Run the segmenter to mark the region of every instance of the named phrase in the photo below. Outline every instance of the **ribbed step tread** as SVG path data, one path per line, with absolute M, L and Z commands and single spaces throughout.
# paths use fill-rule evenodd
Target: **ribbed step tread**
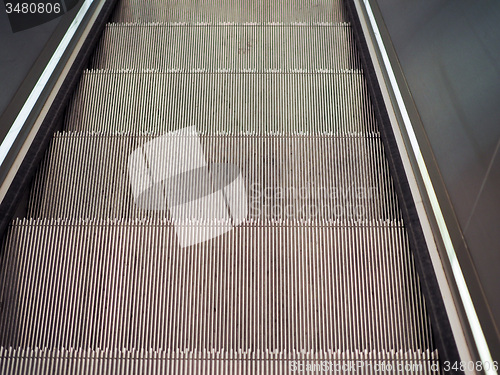
M 186 26 L 125 24 L 111 24 L 106 27 L 90 67 L 96 69 L 148 69 L 165 70 L 176 69 L 216 71 L 223 69 L 231 71 L 255 70 L 261 72 L 272 69 L 287 71 L 298 69 L 312 71 L 322 69 L 338 70 L 359 69 L 360 65 L 352 47 L 351 27 L 343 25 L 310 27 L 294 26 L 285 27 L 277 26 L 215 26 L 211 27 L 201 26 L 190 27 Z
M 171 223 L 167 221 L 67 220 L 24 220 L 15 220 L 9 230 L 2 259 L 0 339 L 3 347 L 133 349 L 247 350 L 323 351 L 332 350 L 434 350 L 425 309 L 405 230 L 399 222 L 375 222 L 353 225 L 268 224 L 246 223 L 219 237 L 187 248 L 179 248 Z
M 206 163 L 229 163 L 238 167 L 242 175 L 247 197 L 248 218 L 265 220 L 276 219 L 348 220 L 395 219 L 400 217 L 399 208 L 386 161 L 382 143 L 378 135 L 363 134 L 339 136 L 312 136 L 300 135 L 283 137 L 243 135 L 199 135 Z M 155 138 L 151 135 L 110 135 L 71 133 L 57 133 L 33 185 L 28 211 L 29 217 L 76 218 L 120 218 L 169 217 L 169 212 L 145 210 L 134 203 L 128 168 L 128 160 L 133 151 Z M 185 137 L 175 135 L 175 142 L 183 142 Z M 195 180 L 190 185 L 201 183 Z
M 166 2 L 162 0 L 121 0 L 113 19 L 117 22 L 131 22 L 139 20 L 144 22 L 165 21 L 171 22 L 204 23 L 236 22 L 240 23 L 249 22 L 263 23 L 272 22 L 288 23 L 297 22 L 342 22 L 346 20 L 342 0 L 311 0 L 307 1 L 297 0 L 292 1 L 284 0 L 271 1 L 261 0 L 222 0 L 182 1 L 178 0 Z
M 397 374 L 439 374 L 439 364 L 437 353 L 428 351 L 402 352 L 340 352 L 316 352 L 312 353 L 278 352 L 259 353 L 250 351 L 232 352 L 161 351 L 153 350 L 134 351 L 130 350 L 101 351 L 97 350 L 46 350 L 4 349 L 0 348 L 0 371 L 4 374 L 18 374 L 28 369 L 35 374 L 53 374 L 56 369 L 64 369 L 64 374 L 187 374 L 229 374 L 290 374 L 292 369 L 299 366 L 323 366 L 326 360 L 329 368 L 333 368 L 332 373 L 375 375 L 381 373 L 380 368 L 384 369 L 383 373 L 388 375 Z M 388 366 L 394 367 L 389 371 Z
M 293 133 L 298 132 L 321 133 L 339 133 L 377 130 L 363 75 L 359 72 L 311 74 L 295 73 L 288 74 L 270 73 L 265 74 L 243 73 L 239 74 L 217 73 L 133 73 L 129 72 L 85 71 L 69 108 L 66 123 L 66 130 L 85 131 L 169 131 L 195 125 L 202 131 L 213 132 L 231 132 L 235 134 L 249 132 L 264 134 L 271 132 Z

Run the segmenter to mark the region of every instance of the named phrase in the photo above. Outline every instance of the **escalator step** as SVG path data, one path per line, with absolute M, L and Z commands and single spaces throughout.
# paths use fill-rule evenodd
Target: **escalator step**
M 383 152 L 383 145 L 377 133 L 339 136 L 313 136 L 299 135 L 282 137 L 262 136 L 200 135 L 199 139 L 207 163 L 229 163 L 238 167 L 243 179 L 248 200 L 248 218 L 256 220 L 286 219 L 291 220 L 349 220 L 398 219 L 400 215 L 396 197 Z M 105 135 L 82 133 L 57 133 L 35 180 L 28 210 L 29 217 L 74 218 L 121 218 L 168 217 L 168 211 L 145 211 L 134 203 L 128 169 L 128 158 L 134 150 L 156 137 L 152 135 Z M 176 143 L 186 139 L 176 135 Z
M 307 1 L 297 0 L 290 1 L 282 0 L 267 1 L 263 0 L 189 0 L 185 1 L 177 0 L 167 2 L 160 0 L 122 0 L 114 16 L 114 22 L 132 22 L 136 21 L 149 22 L 162 21 L 188 23 L 187 24 L 236 22 L 241 23 L 249 22 L 270 23 L 283 23 L 288 24 L 296 22 L 305 22 L 309 24 L 327 22 L 341 22 L 346 20 L 345 11 L 341 0 L 311 0 Z
M 318 70 L 334 70 L 359 69 L 360 65 L 352 48 L 351 28 L 344 24 L 311 27 L 293 26 L 228 26 L 194 27 L 179 25 L 153 24 L 109 24 L 106 28 L 90 66 L 94 69 L 153 69 L 162 71 L 176 69 L 193 70 L 198 69 L 211 72 L 225 70 L 238 72 L 248 70 L 263 72 L 274 69 L 279 69 L 284 71 L 299 70 L 314 72 Z
M 129 350 L 58 350 L 4 350 L 0 347 L 0 357 L 3 355 L 9 358 L 0 367 L 2 374 L 16 375 L 28 369 L 35 374 L 52 374 L 56 373 L 73 374 L 178 374 L 185 375 L 198 374 L 202 375 L 215 374 L 225 375 L 248 374 L 290 374 L 292 369 L 303 369 L 307 366 L 325 369 L 326 360 L 326 372 L 348 374 L 377 375 L 384 369 L 383 373 L 387 375 L 428 374 L 439 374 L 438 368 L 439 364 L 435 354 L 428 351 L 387 352 L 383 351 L 373 352 L 342 351 L 332 352 L 265 352 L 259 353 L 247 350 L 235 352 L 227 351 L 210 351 Z M 395 369 L 389 370 L 388 364 Z
M 200 132 L 241 134 L 250 132 L 260 134 L 278 133 L 287 134 L 301 132 L 313 134 L 361 132 L 376 132 L 377 130 L 363 75 L 355 70 L 349 73 L 322 73 L 318 74 L 292 73 L 281 74 L 277 73 L 258 74 L 254 73 L 141 73 L 98 71 L 86 71 L 71 102 L 66 120 L 66 131 L 106 131 L 161 132 L 179 129 L 195 125 Z
M 5 254 L 1 272 L 1 300 L 0 339 L 4 347 L 39 348 L 159 349 L 283 351 L 411 351 L 432 349 L 431 335 L 407 237 L 401 222 L 377 221 L 360 225 L 256 223 L 246 223 L 219 237 L 190 247 L 179 248 L 171 222 L 163 220 L 46 220 L 18 219 L 11 225 L 5 244 Z M 13 325 L 10 317 L 15 317 L 17 324 Z

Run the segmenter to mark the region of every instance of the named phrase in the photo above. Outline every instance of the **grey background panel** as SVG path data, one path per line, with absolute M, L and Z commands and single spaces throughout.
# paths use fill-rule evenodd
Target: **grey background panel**
M 13 33 L 3 4 L 0 7 L 0 65 L 0 115 L 4 111 L 30 70 L 62 18 L 58 18 L 36 27 L 15 33 Z
M 78 0 L 77 5 L 72 5 L 76 0 L 69 0 L 66 7 L 67 13 L 63 9 L 58 17 L 45 23 L 40 23 L 48 18 L 44 17 L 38 18 L 28 12 L 26 20 L 22 18 L 23 14 L 16 16 L 16 21 L 11 24 L 7 16 L 5 6 L 0 6 L 0 130 L 0 141 L 6 136 L 11 126 L 53 55 L 56 49 L 83 3 L 83 0 Z M 12 30 L 17 30 L 29 26 L 25 30 L 13 32 Z
M 494 315 L 498 321 L 500 317 L 500 302 L 498 298 L 500 257 L 500 119 L 500 2 L 489 0 L 475 2 L 469 1 L 429 0 L 421 1 L 377 0 L 409 87 L 431 145 L 457 216 Z

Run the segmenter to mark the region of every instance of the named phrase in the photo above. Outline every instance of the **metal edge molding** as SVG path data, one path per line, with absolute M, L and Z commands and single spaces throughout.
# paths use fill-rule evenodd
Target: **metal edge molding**
M 483 362 L 492 362 L 492 357 L 482 328 L 460 265 L 449 228 L 442 209 L 419 143 L 422 136 L 415 131 L 409 111 L 393 69 L 394 63 L 390 58 L 379 27 L 380 19 L 375 17 L 371 2 L 367 0 L 353 0 L 362 26 L 371 40 L 367 40 L 369 52 L 376 67 L 376 74 L 381 87 L 383 97 L 397 142 L 416 207 L 436 276 L 460 356 L 457 360 L 468 361 L 478 358 Z M 495 370 L 490 369 L 486 374 L 497 374 Z
M 392 173 L 395 179 L 396 190 L 400 198 L 405 223 L 408 229 L 412 251 L 414 252 L 423 290 L 427 301 L 441 361 L 460 361 L 460 358 L 467 358 L 471 357 L 461 331 L 459 341 L 451 330 L 458 321 L 457 313 L 454 309 L 455 303 L 450 298 L 449 285 L 444 275 L 439 254 L 431 249 L 435 246 L 432 232 L 426 219 L 418 187 L 409 157 L 406 150 L 406 146 L 402 139 L 397 112 L 393 107 L 389 88 L 384 85 L 386 78 L 383 67 L 380 63 L 381 59 L 364 6 L 360 1 L 353 0 L 347 3 L 353 22 L 353 26 L 357 28 L 358 44 L 363 61 L 366 67 L 366 75 L 372 95 L 372 99 L 375 107 L 388 158 Z M 457 345 L 465 348 L 466 353 L 458 352 Z M 449 306 L 453 306 L 453 310 L 450 314 Z
M 43 97 L 42 93 L 48 86 L 51 79 L 54 75 L 58 66 L 69 46 L 72 40 L 89 10 L 94 0 L 84 0 L 80 8 L 62 37 L 57 46 L 50 59 L 41 72 L 37 80 L 27 98 L 23 98 L 24 102 L 20 110 L 0 145 L 0 166 L 4 164 L 8 155 L 14 144 L 19 138 L 23 128 L 38 101 Z M 37 64 L 41 61 L 37 60 Z
M 41 159 L 64 112 L 66 105 L 93 50 L 116 4 L 116 0 L 86 0 L 53 55 L 34 88 L 28 97 L 7 136 L 0 146 L 0 167 L 4 171 L 0 187 L 0 235 L 3 234 L 14 214 L 20 199 L 31 180 Z
M 10 125 L 14 122 L 22 107 L 48 63 L 53 54 L 85 0 L 77 0 L 77 5 L 68 12 L 64 14 L 53 32 L 49 37 L 42 50 L 32 65 L 11 99 L 0 115 L 0 123 Z M 0 127 L 0 143 L 2 143 L 10 128 L 6 127 Z M 0 167 L 0 176 L 2 172 Z

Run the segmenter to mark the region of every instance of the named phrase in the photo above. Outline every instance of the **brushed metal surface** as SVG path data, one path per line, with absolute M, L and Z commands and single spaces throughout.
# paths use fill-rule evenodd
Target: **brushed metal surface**
M 362 221 L 376 219 L 397 219 L 401 217 L 388 168 L 383 159 L 383 146 L 377 134 L 355 134 L 342 136 L 311 136 L 303 135 L 273 136 L 239 135 L 199 136 L 208 163 L 229 163 L 239 168 L 244 181 L 249 209 L 248 219 L 321 220 Z M 35 180 L 28 208 L 28 216 L 36 218 L 119 218 L 170 217 L 168 211 L 157 211 L 145 210 L 135 204 L 132 194 L 130 177 L 127 168 L 129 155 L 137 148 L 156 137 L 152 135 L 100 135 L 74 132 L 57 134 Z
M 85 71 L 70 106 L 66 120 L 66 129 L 71 131 L 126 132 L 165 132 L 195 125 L 199 131 L 212 134 L 273 133 L 334 133 L 341 134 L 364 131 L 373 132 L 378 131 L 362 73 L 357 71 L 340 72 L 282 73 L 223 73 L 177 72 L 161 73 L 152 72 L 104 71 Z
M 14 222 L 7 239 L 8 250 L 4 259 L 4 268 L 19 270 L 3 277 L 2 299 L 9 292 L 8 302 L 3 309 L 1 337 L 4 345 L 27 348 L 176 349 L 266 351 L 271 350 L 327 352 L 339 350 L 382 351 L 429 349 L 432 340 L 417 277 L 404 228 L 400 221 L 378 221 L 356 224 L 248 222 L 217 238 L 186 248 L 179 248 L 172 225 L 168 220 L 58 219 L 19 219 Z M 13 328 L 7 316 L 16 317 L 17 323 Z M 188 220 L 184 225 L 202 226 Z
M 322 0 L 292 1 L 282 0 L 274 1 L 260 0 L 256 1 L 248 0 L 229 0 L 173 1 L 165 2 L 161 0 L 123 0 L 114 17 L 114 21 L 122 23 L 137 22 L 160 22 L 164 21 L 191 24 L 222 23 L 228 22 L 243 23 L 283 23 L 287 24 L 294 23 L 328 23 L 345 21 L 346 17 L 342 0 Z
M 352 47 L 352 30 L 347 23 L 312 26 L 296 26 L 270 25 L 266 26 L 240 25 L 189 26 L 164 23 L 108 24 L 90 67 L 94 69 L 110 69 L 114 70 L 127 69 L 147 69 L 163 71 L 181 68 L 185 70 L 200 70 L 208 72 L 227 70 L 232 72 L 249 71 L 264 72 L 270 70 L 288 71 L 299 70 L 311 71 L 324 70 L 337 70 L 359 69 L 360 64 Z
M 280 2 L 220 1 L 172 2 L 123 0 L 104 36 L 69 105 L 63 130 L 55 135 L 32 187 L 27 217 L 14 220 L 4 242 L 1 263 L 0 372 L 9 374 L 21 371 L 36 373 L 198 373 L 202 374 L 289 373 L 293 362 L 313 364 L 323 360 L 344 364 L 357 359 L 364 365 L 380 361 L 401 366 L 385 373 L 439 373 L 438 358 L 420 286 L 364 78 L 341 1 Z M 249 201 L 262 209 L 258 215 L 249 214 L 242 224 L 218 237 L 182 249 L 176 236 L 175 226 L 215 226 L 228 224 L 218 220 L 172 222 L 168 212 L 147 212 L 135 206 L 127 172 L 128 157 L 140 146 L 168 132 L 195 125 L 207 163 L 228 163 L 239 167 Z M 300 211 L 303 203 L 328 206 L 361 204 L 366 211 L 364 216 L 340 216 L 330 212 L 311 217 Z M 298 214 L 289 217 L 273 215 L 273 207 L 293 207 Z M 379 370 L 366 368 L 342 372 L 372 374 Z M 420 364 L 420 368 L 408 371 L 404 364 Z M 337 195 L 320 195 L 333 187 Z

